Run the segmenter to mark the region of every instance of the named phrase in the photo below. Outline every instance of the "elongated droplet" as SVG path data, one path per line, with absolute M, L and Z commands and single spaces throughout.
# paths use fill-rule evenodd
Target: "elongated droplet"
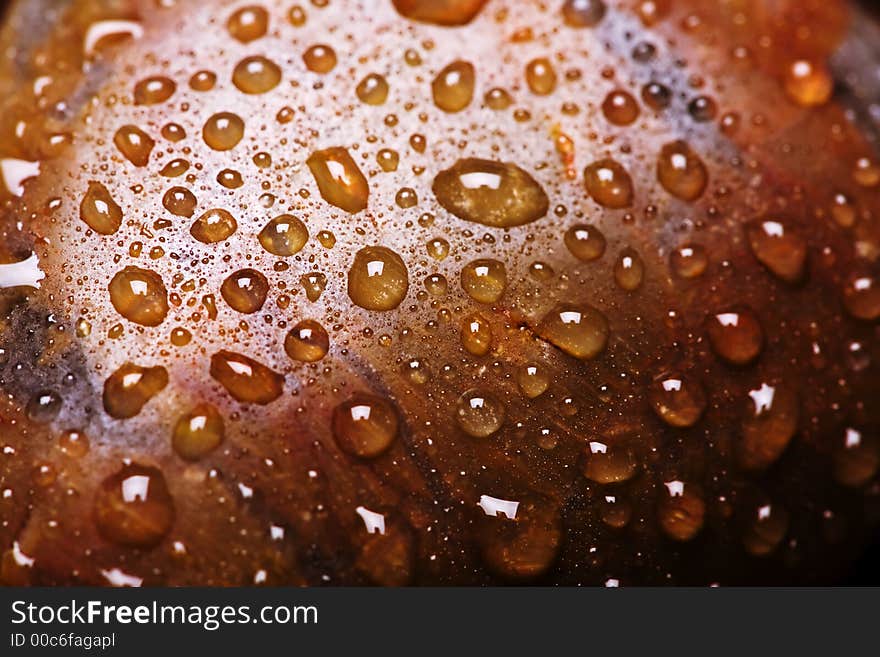
M 266 405 L 277 399 L 283 393 L 284 377 L 266 366 L 246 356 L 222 349 L 211 357 L 210 373 L 213 378 L 223 385 L 232 397 L 241 402 Z
M 598 310 L 586 304 L 561 303 L 545 315 L 538 325 L 537 331 L 540 336 L 566 353 L 580 359 L 587 360 L 597 357 L 605 348 L 609 334 L 609 326 L 606 317 Z
M 796 283 L 804 276 L 807 254 L 807 243 L 796 231 L 787 228 L 781 221 L 771 218 L 765 218 L 748 223 L 746 227 L 746 233 L 750 249 L 757 260 L 769 270 L 775 276 L 789 283 Z
M 110 235 L 116 232 L 121 226 L 123 215 L 121 207 L 116 203 L 105 186 L 100 183 L 91 181 L 80 205 L 80 218 L 94 231 L 103 235 Z
M 108 415 L 117 419 L 127 419 L 138 415 L 146 404 L 168 385 L 168 375 L 166 369 L 160 366 L 150 367 L 144 367 L 131 363 L 126 363 L 109 376 L 104 383 L 103 398 L 103 406 Z
M 307 163 L 323 199 L 329 203 L 352 214 L 358 213 L 366 208 L 369 195 L 369 184 L 346 148 L 334 147 L 314 152 L 308 159 Z

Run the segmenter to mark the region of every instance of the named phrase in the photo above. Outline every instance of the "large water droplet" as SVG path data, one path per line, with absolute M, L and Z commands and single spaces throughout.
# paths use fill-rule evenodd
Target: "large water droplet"
M 543 338 L 566 353 L 580 359 L 588 360 L 596 357 L 604 350 L 608 340 L 609 328 L 607 318 L 598 310 L 586 304 L 560 303 L 546 314 L 537 327 L 537 333 Z
M 342 147 L 334 147 L 314 152 L 308 159 L 307 163 L 323 199 L 329 203 L 352 214 L 360 212 L 367 207 L 369 192 L 368 182 L 348 151 Z
M 130 463 L 102 481 L 95 494 L 93 513 L 97 529 L 104 538 L 116 544 L 128 547 L 151 548 L 158 544 L 171 529 L 175 516 L 174 504 L 163 474 L 157 468 Z
M 459 26 L 469 23 L 480 11 L 488 0 L 392 0 L 394 6 L 401 15 L 413 20 L 445 26 Z
M 284 346 L 286 352 L 291 359 L 302 362 L 316 362 L 322 359 L 329 352 L 329 334 L 319 322 L 312 320 L 304 320 L 296 325 L 286 336 Z
M 489 304 L 497 302 L 504 293 L 507 285 L 507 276 L 505 267 L 502 262 L 491 259 L 480 259 L 471 262 L 464 266 L 461 272 L 461 287 L 471 298 L 480 303 Z
M 706 168 L 701 159 L 690 147 L 686 142 L 679 140 L 667 144 L 662 147 L 657 162 L 657 178 L 666 191 L 676 197 L 686 201 L 694 201 L 702 195 L 708 182 L 708 174 Z
M 137 127 L 132 125 L 125 125 L 118 130 L 114 136 L 114 143 L 124 157 L 137 167 L 143 167 L 147 165 L 152 150 L 155 145 L 155 141 L 143 131 Z
M 246 314 L 251 314 L 260 310 L 265 303 L 269 289 L 269 282 L 261 272 L 250 268 L 246 268 L 235 272 L 226 278 L 221 286 L 221 295 L 228 305 L 235 311 Z
M 604 158 L 587 166 L 584 173 L 586 190 L 596 203 L 604 207 L 615 209 L 625 208 L 631 206 L 633 201 L 633 186 L 629 173 L 621 164 L 610 158 Z
M 338 405 L 333 411 L 332 422 L 333 435 L 337 444 L 344 453 L 363 458 L 373 458 L 379 456 L 390 448 L 397 436 L 399 423 L 396 411 L 388 401 L 370 394 L 357 394 L 348 400 Z
M 385 311 L 397 308 L 406 296 L 409 285 L 408 270 L 402 258 L 392 250 L 381 246 L 362 248 L 357 254 L 348 275 L 348 294 L 352 301 L 359 306 L 368 310 Z
M 280 83 L 282 75 L 280 67 L 268 58 L 261 56 L 250 56 L 240 61 L 234 68 L 232 79 L 234 85 L 241 91 L 247 94 L 260 94 L 268 92 Z
M 167 297 L 167 290 L 160 275 L 153 271 L 133 266 L 129 266 L 114 275 L 108 287 L 111 301 L 114 307 L 122 316 L 131 321 L 146 326 L 157 326 L 163 322 L 169 309 Z
M 733 365 L 745 365 L 757 358 L 763 348 L 764 336 L 762 328 L 756 315 L 750 310 L 746 308 L 719 313 L 708 317 L 706 321 L 706 328 L 712 348 L 719 357 Z
M 166 369 L 160 366 L 150 367 L 144 367 L 131 363 L 126 363 L 109 376 L 104 383 L 103 396 L 103 405 L 106 412 L 112 417 L 118 419 L 126 419 L 136 416 L 149 401 L 166 387 L 168 383 L 168 375 Z
M 770 218 L 751 221 L 746 227 L 746 232 L 750 248 L 755 258 L 777 277 L 787 282 L 792 283 L 798 282 L 804 275 L 807 253 L 807 246 L 805 240 L 793 230 L 789 229 L 780 221 Z
M 209 210 L 200 216 L 191 226 L 190 231 L 191 235 L 197 240 L 206 244 L 210 244 L 225 241 L 235 233 L 237 229 L 237 221 L 229 211 L 217 208 Z
M 265 405 L 270 403 L 280 397 L 283 391 L 284 377 L 262 364 L 246 356 L 222 349 L 211 357 L 210 374 L 216 380 L 237 400 L 241 402 Z
M 748 470 L 759 470 L 767 468 L 779 459 L 797 430 L 799 411 L 798 398 L 793 389 L 784 384 L 769 385 L 763 382 L 759 387 L 749 391 L 742 428 L 742 439 L 739 445 L 738 456 L 741 465 Z
M 298 218 L 288 214 L 284 214 L 274 218 L 262 229 L 258 236 L 260 243 L 266 251 L 274 255 L 285 257 L 291 256 L 299 252 L 305 245 L 309 237 L 308 231 L 304 223 Z
M 505 415 L 505 409 L 503 404 L 493 396 L 478 389 L 471 389 L 461 395 L 456 406 L 455 417 L 458 424 L 464 432 L 473 437 L 485 438 L 497 432 L 504 423 Z

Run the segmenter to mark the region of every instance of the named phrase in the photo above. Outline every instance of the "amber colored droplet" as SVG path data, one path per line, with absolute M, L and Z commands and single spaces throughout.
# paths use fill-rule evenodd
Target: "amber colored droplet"
M 239 402 L 266 405 L 277 399 L 283 393 L 284 377 L 262 364 L 246 356 L 222 349 L 211 357 L 210 373 L 213 378 L 223 385 L 229 394 Z
M 409 277 L 406 265 L 399 255 L 385 246 L 364 247 L 357 253 L 348 275 L 348 295 L 355 304 L 368 310 L 385 311 L 397 308 L 406 296 L 409 285 Z
M 670 89 L 664 85 L 655 82 L 651 82 L 646 84 L 642 87 L 641 96 L 644 103 L 653 110 L 658 111 L 666 108 L 670 105 L 672 98 L 672 93 Z
M 350 455 L 362 458 L 374 458 L 386 452 L 397 438 L 399 421 L 397 413 L 389 402 L 373 395 L 360 393 L 333 408 L 332 427 L 334 439 L 341 450 Z
M 867 435 L 853 428 L 847 428 L 841 438 L 836 439 L 832 458 L 833 464 L 833 475 L 836 481 L 845 486 L 860 487 L 871 481 L 876 474 L 880 465 L 880 447 L 875 436 Z
M 742 467 L 749 470 L 763 470 L 777 461 L 785 450 L 797 430 L 799 414 L 799 402 L 795 390 L 784 384 L 769 385 L 763 382 L 759 387 L 749 391 L 746 403 L 745 418 L 742 425 L 742 437 L 737 450 L 738 460 Z
M 461 111 L 471 103 L 474 94 L 475 80 L 475 70 L 473 64 L 461 60 L 457 60 L 448 65 L 438 73 L 432 83 L 432 89 L 434 104 L 443 111 L 452 113 Z
M 333 147 L 315 152 L 307 159 L 307 164 L 314 178 L 323 199 L 332 205 L 353 214 L 360 212 L 367 207 L 369 194 L 369 183 L 345 147 Z
M 636 290 L 641 287 L 644 279 L 644 265 L 642 260 L 638 253 L 631 249 L 625 249 L 619 256 L 614 267 L 614 277 L 618 286 L 624 290 L 631 292 Z
M 217 208 L 209 210 L 200 216 L 191 226 L 190 231 L 191 235 L 198 241 L 206 244 L 210 244 L 225 241 L 237 231 L 237 221 L 229 211 Z
M 314 272 L 301 276 L 300 282 L 305 290 L 309 301 L 314 302 L 318 300 L 326 287 L 327 283 L 327 278 L 325 274 L 318 272 Z
M 691 378 L 675 373 L 668 373 L 655 380 L 651 385 L 649 393 L 651 405 L 658 416 L 668 425 L 679 428 L 691 427 L 699 421 L 707 405 L 707 398 L 702 384 Z
M 170 340 L 173 345 L 177 347 L 182 347 L 188 345 L 192 339 L 192 333 L 188 330 L 182 327 L 176 327 L 172 329 L 170 336 Z
M 753 221 L 746 225 L 746 233 L 751 251 L 757 260 L 778 278 L 790 283 L 795 283 L 801 280 L 805 271 L 807 255 L 807 245 L 805 240 L 795 231 L 788 228 L 781 222 L 771 217 Z
M 80 458 L 89 452 L 89 441 L 87 435 L 79 431 L 72 430 L 63 432 L 58 441 L 59 449 L 66 455 L 72 458 Z
M 613 446 L 597 441 L 591 441 L 585 451 L 581 467 L 582 472 L 586 478 L 600 484 L 613 484 L 628 481 L 634 476 L 637 470 L 637 463 L 631 451 L 623 445 Z
M 491 327 L 487 320 L 478 314 L 471 314 L 463 318 L 461 324 L 461 341 L 464 348 L 470 353 L 476 356 L 483 356 L 487 354 L 491 348 L 492 344 L 492 334 Z
M 606 248 L 606 239 L 599 229 L 594 226 L 587 224 L 581 224 L 570 227 L 564 235 L 564 242 L 569 252 L 579 260 L 586 262 L 592 261 L 602 257 Z
M 432 190 L 441 206 L 459 218 L 492 227 L 503 228 L 519 226 L 533 222 L 545 216 L 549 208 L 549 199 L 542 187 L 529 173 L 514 164 L 474 158 L 459 159 L 451 168 L 439 172 L 433 181 Z
M 309 47 L 303 55 L 303 60 L 308 70 L 321 74 L 325 74 L 334 69 L 337 63 L 336 52 L 328 45 L 319 44 Z
M 389 149 L 381 149 L 377 154 L 377 161 L 384 172 L 392 172 L 397 170 L 399 163 L 399 155 L 396 151 Z
M 685 141 L 677 140 L 663 146 L 657 159 L 657 174 L 658 180 L 667 192 L 680 199 L 687 201 L 694 201 L 702 195 L 708 182 L 708 173 L 702 160 L 690 147 Z
M 210 91 L 215 87 L 217 80 L 217 76 L 214 72 L 206 70 L 196 71 L 190 78 L 189 83 L 190 88 L 196 91 L 203 92 Z
M 608 94 L 604 100 L 601 107 L 605 117 L 610 123 L 620 126 L 626 126 L 631 124 L 636 121 L 640 113 L 638 104 L 631 94 L 622 90 L 615 90 Z
M 830 99 L 833 92 L 834 82 L 832 75 L 825 64 L 806 60 L 797 60 L 791 64 L 786 72 L 784 86 L 786 92 L 790 99 L 800 106 L 809 107 L 823 105 Z
M 718 112 L 718 107 L 716 102 L 713 98 L 706 96 L 699 96 L 688 102 L 688 111 L 693 120 L 697 122 L 707 122 L 715 119 Z
M 80 205 L 80 218 L 94 231 L 103 235 L 110 235 L 116 232 L 121 226 L 123 215 L 121 207 L 114 201 L 106 187 L 102 184 L 91 180 L 87 191 Z
M 757 316 L 751 310 L 745 309 L 724 312 L 710 316 L 706 319 L 706 327 L 711 346 L 717 355 L 729 363 L 735 365 L 745 365 L 757 358 L 763 348 L 764 334 Z
M 548 389 L 551 380 L 549 371 L 543 366 L 537 363 L 532 362 L 523 365 L 517 368 L 515 376 L 517 384 L 523 395 L 530 399 L 536 398 L 542 395 Z
M 674 540 L 683 542 L 693 540 L 703 527 L 706 509 L 705 503 L 700 495 L 694 491 L 693 487 L 679 482 L 673 482 L 666 485 L 670 493 L 661 500 L 658 511 L 658 517 L 660 525 L 665 534 Z M 673 486 L 678 483 L 678 487 Z
M 180 417 L 175 425 L 172 436 L 172 447 L 179 456 L 188 461 L 196 461 L 206 456 L 220 445 L 224 441 L 225 431 L 223 419 L 215 407 L 210 404 L 204 403 L 198 405 L 190 411 Z
M 178 177 L 186 172 L 190 168 L 190 164 L 187 160 L 181 159 L 175 159 L 168 162 L 160 171 L 160 175 L 171 178 L 172 177 Z
M 307 20 L 307 14 L 304 8 L 299 5 L 293 5 L 288 12 L 288 21 L 295 27 L 300 27 L 306 24 Z
M 615 209 L 625 208 L 632 205 L 634 195 L 632 181 L 628 172 L 621 164 L 610 158 L 604 158 L 587 166 L 584 173 L 586 190 L 596 203 L 604 207 Z
M 177 86 L 173 80 L 163 76 L 157 76 L 144 79 L 137 83 L 134 88 L 134 100 L 136 105 L 151 105 L 160 104 L 166 101 L 175 93 Z
M 138 167 L 143 167 L 147 165 L 152 150 L 155 145 L 155 141 L 141 129 L 132 125 L 125 125 L 117 130 L 114 136 L 114 143 L 123 156 L 133 164 Z
M 99 533 L 110 542 L 127 547 L 152 548 L 159 544 L 172 528 L 175 517 L 174 503 L 163 474 L 159 469 L 130 462 L 112 475 L 104 479 L 96 491 L 93 506 L 93 517 Z
M 241 91 L 247 94 L 260 94 L 265 93 L 276 87 L 281 82 L 282 74 L 280 67 L 268 58 L 261 56 L 250 56 L 240 61 L 234 68 L 232 79 L 234 85 Z
M 259 311 L 265 303 L 269 289 L 269 283 L 265 276 L 257 270 L 247 268 L 235 272 L 225 279 L 221 286 L 221 295 L 228 305 L 235 311 L 246 314 L 250 314 Z
M 674 273 L 681 278 L 690 279 L 699 277 L 705 272 L 709 262 L 708 254 L 705 248 L 700 245 L 694 244 L 688 244 L 672 251 L 670 258 L 670 265 Z
M 554 564 L 563 542 L 563 529 L 561 517 L 556 505 L 536 496 L 532 496 L 520 498 L 515 520 L 506 518 L 503 512 L 494 517 L 482 515 L 483 530 L 478 535 L 483 560 L 492 572 L 512 582 L 529 582 L 547 572 Z
M 376 106 L 384 104 L 389 93 L 389 85 L 387 79 L 383 76 L 372 72 L 363 78 L 356 88 L 356 96 L 365 104 Z
M 245 126 L 243 121 L 238 115 L 228 112 L 221 112 L 210 116 L 203 128 L 203 138 L 205 142 L 211 149 L 219 151 L 226 151 L 235 147 L 243 139 Z
M 488 0 L 392 0 L 394 6 L 401 15 L 412 20 L 450 27 L 468 24 L 480 11 Z
M 880 319 L 880 280 L 874 276 L 857 273 L 849 276 L 843 290 L 843 304 L 849 314 L 853 317 L 861 320 L 872 321 Z
M 750 520 L 744 532 L 743 539 L 743 544 L 746 551 L 753 556 L 762 557 L 772 554 L 784 539 L 789 527 L 789 513 L 779 505 L 767 503 L 753 510 Z
M 492 88 L 485 93 L 484 98 L 485 105 L 490 109 L 498 111 L 507 109 L 512 105 L 513 99 L 509 93 L 504 89 L 500 88 Z
M 308 362 L 316 362 L 322 359 L 329 352 L 329 334 L 319 322 L 312 320 L 304 320 L 296 325 L 286 336 L 284 346 L 289 357 L 295 361 Z
M 432 274 L 425 278 L 424 284 L 427 291 L 434 296 L 438 297 L 442 297 L 446 295 L 448 291 L 448 280 L 441 274 Z
M 880 164 L 878 164 L 867 157 L 861 157 L 856 162 L 853 172 L 853 178 L 861 187 L 873 187 L 880 184 Z
M 248 43 L 264 36 L 268 29 L 269 15 L 266 9 L 257 5 L 250 5 L 239 8 L 227 19 L 227 30 L 232 37 L 243 43 Z
M 163 322 L 169 309 L 167 297 L 167 290 L 160 275 L 154 271 L 132 266 L 128 266 L 113 276 L 108 287 L 112 304 L 119 314 L 131 321 L 144 326 L 157 326 Z
M 548 312 L 540 322 L 537 329 L 539 335 L 564 352 L 579 359 L 587 360 L 597 357 L 605 348 L 609 335 L 609 327 L 607 319 L 599 310 L 585 304 L 561 303 Z
M 239 172 L 229 169 L 224 169 L 219 172 L 217 176 L 217 181 L 224 187 L 228 189 L 237 189 L 243 186 L 244 180 Z
M 505 409 L 503 404 L 493 396 L 478 389 L 471 389 L 461 395 L 456 403 L 455 418 L 460 428 L 470 436 L 478 438 L 486 438 L 497 432 L 503 424 L 505 419 Z
M 506 268 L 502 262 L 491 259 L 479 259 L 469 263 L 462 268 L 461 275 L 461 287 L 473 299 L 481 303 L 489 304 L 497 302 L 504 293 L 507 285 L 507 279 Z
M 117 419 L 127 419 L 138 415 L 147 403 L 168 385 L 168 374 L 166 369 L 160 366 L 150 367 L 144 367 L 129 363 L 125 363 L 105 380 L 103 391 L 103 406 L 108 415 Z
M 549 95 L 555 90 L 557 82 L 557 75 L 551 62 L 546 58 L 537 58 L 529 62 L 526 67 L 525 73 L 526 81 L 532 93 L 539 95 Z
M 161 128 L 161 133 L 164 138 L 172 142 L 178 142 L 182 140 L 186 137 L 186 133 L 183 127 L 175 123 L 168 123 Z
M 305 224 L 299 219 L 291 215 L 286 214 L 273 218 L 259 233 L 258 238 L 264 249 L 271 254 L 283 257 L 291 256 L 297 253 L 304 247 L 308 240 L 309 234 Z
M 427 243 L 427 251 L 430 256 L 436 260 L 441 261 L 445 259 L 448 255 L 450 250 L 450 245 L 448 241 L 442 238 L 434 238 Z
M 162 204 L 168 211 L 177 216 L 190 217 L 194 214 L 198 202 L 194 194 L 189 190 L 183 187 L 171 187 L 163 196 Z
M 395 199 L 396 205 L 402 209 L 406 209 L 414 207 L 418 204 L 418 196 L 414 189 L 410 188 L 402 188 L 397 193 Z
M 592 27 L 596 25 L 604 18 L 607 8 L 606 3 L 602 0 L 565 0 L 563 5 L 561 11 L 565 24 L 571 27 L 578 28 Z

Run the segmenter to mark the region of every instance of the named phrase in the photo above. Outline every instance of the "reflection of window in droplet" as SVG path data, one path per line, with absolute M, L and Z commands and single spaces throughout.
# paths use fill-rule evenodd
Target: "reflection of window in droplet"
M 480 500 L 478 504 L 488 516 L 498 517 L 498 513 L 502 513 L 507 519 L 511 520 L 515 519 L 519 504 L 519 501 L 512 501 L 496 498 L 486 495 L 481 495 Z
M 379 513 L 371 511 L 362 506 L 356 508 L 357 514 L 361 516 L 365 524 L 367 532 L 371 534 L 376 533 L 384 535 L 385 533 L 385 520 L 383 515 Z

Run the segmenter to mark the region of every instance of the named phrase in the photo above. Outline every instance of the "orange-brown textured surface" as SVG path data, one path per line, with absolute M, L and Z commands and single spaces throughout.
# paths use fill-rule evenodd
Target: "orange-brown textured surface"
M 68 0 L 38 21 L 40 2 L 14 2 L 2 35 L 0 150 L 4 182 L 0 245 L 0 578 L 6 583 L 281 584 L 721 584 L 837 581 L 877 523 L 880 356 L 880 166 L 877 153 L 836 92 L 829 58 L 849 36 L 853 9 L 846 2 L 589 0 L 446 2 L 340 0 L 259 2 Z M 26 284 L 31 253 L 44 277 Z

